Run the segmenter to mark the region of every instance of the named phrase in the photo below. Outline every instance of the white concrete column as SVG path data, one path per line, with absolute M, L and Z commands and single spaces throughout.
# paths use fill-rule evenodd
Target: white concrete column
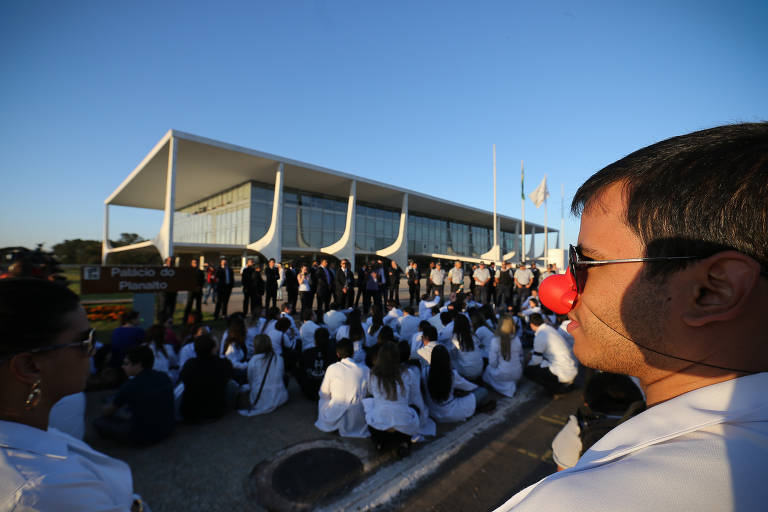
M 348 259 L 354 267 L 355 255 L 356 219 L 356 180 L 352 180 L 350 183 L 346 221 L 345 230 L 337 242 L 327 247 L 321 248 L 321 252 L 333 255 L 340 259 Z
M 112 247 L 108 237 L 109 235 L 109 204 L 105 203 L 104 225 L 103 230 L 102 257 L 102 265 L 106 265 L 108 255 Z
M 408 194 L 404 193 L 402 203 L 398 236 L 394 243 L 388 247 L 381 250 L 376 251 L 376 255 L 389 258 L 394 261 L 405 271 L 407 268 L 408 257 L 407 248 L 408 233 L 407 235 L 408 217 Z
M 284 165 L 281 161 L 278 166 L 275 177 L 275 190 L 274 194 L 272 216 L 270 226 L 266 234 L 259 240 L 252 243 L 248 244 L 247 248 L 261 253 L 268 259 L 273 258 L 280 262 L 282 250 L 282 221 L 283 199 Z
M 169 149 L 166 179 L 165 213 L 162 225 L 160 231 L 153 241 L 159 252 L 162 260 L 173 255 L 173 222 L 175 202 L 175 181 L 177 154 L 178 143 L 177 138 L 172 136 L 169 140 Z
M 501 247 L 498 242 L 498 234 L 500 230 L 500 219 L 494 216 L 493 239 L 493 245 L 488 252 L 485 253 L 480 256 L 481 259 L 496 262 L 498 265 L 502 260 Z

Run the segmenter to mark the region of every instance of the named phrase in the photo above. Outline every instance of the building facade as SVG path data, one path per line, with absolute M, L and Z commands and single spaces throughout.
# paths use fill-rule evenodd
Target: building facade
M 356 262 L 373 258 L 392 259 L 404 268 L 408 260 L 444 259 L 466 262 L 520 260 L 523 228 L 519 219 L 497 215 L 495 226 L 493 213 L 433 197 L 422 193 L 261 152 L 171 130 L 158 143 L 126 179 L 105 201 L 103 262 L 107 263 L 111 253 L 135 250 L 157 250 L 162 258 L 170 256 L 202 256 L 206 258 L 258 256 L 263 259 L 304 259 L 324 255 Z M 164 210 L 164 219 L 155 239 L 128 246 L 112 248 L 109 242 L 109 208 L 113 205 Z M 542 256 L 544 249 L 544 226 L 527 222 L 525 229 L 526 260 Z

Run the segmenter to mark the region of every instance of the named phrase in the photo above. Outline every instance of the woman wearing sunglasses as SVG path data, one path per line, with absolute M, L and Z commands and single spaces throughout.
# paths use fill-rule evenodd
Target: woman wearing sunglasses
M 93 350 L 93 334 L 78 296 L 63 286 L 36 279 L 0 279 L 0 483 L 0 509 L 61 510 L 142 510 L 141 501 L 133 494 L 131 473 L 127 464 L 95 451 L 82 441 L 54 429 L 48 429 L 49 416 L 52 406 L 63 397 L 83 390 L 89 371 L 89 360 Z

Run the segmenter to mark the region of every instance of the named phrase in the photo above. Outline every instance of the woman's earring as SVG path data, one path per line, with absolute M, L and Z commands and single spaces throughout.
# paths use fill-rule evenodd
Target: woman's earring
M 38 404 L 40 400 L 42 393 L 41 385 L 41 381 L 39 378 L 32 386 L 31 390 L 26 399 L 25 404 L 25 410 L 29 411 L 35 408 Z

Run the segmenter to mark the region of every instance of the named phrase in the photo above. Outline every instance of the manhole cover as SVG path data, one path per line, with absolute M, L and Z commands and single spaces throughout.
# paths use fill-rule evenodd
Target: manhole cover
M 287 458 L 274 469 L 272 479 L 273 489 L 288 499 L 299 501 L 313 501 L 318 498 L 327 497 L 334 491 L 340 491 L 356 480 L 363 473 L 363 465 L 359 458 L 347 451 L 335 448 L 323 447 L 310 449 L 294 454 Z
M 369 449 L 351 443 L 336 439 L 329 439 L 298 443 L 281 450 L 268 459 L 262 461 L 256 465 L 244 483 L 244 489 L 251 504 L 270 511 L 288 511 L 295 512 L 312 510 L 320 504 L 329 502 L 349 491 L 370 471 L 368 456 Z

